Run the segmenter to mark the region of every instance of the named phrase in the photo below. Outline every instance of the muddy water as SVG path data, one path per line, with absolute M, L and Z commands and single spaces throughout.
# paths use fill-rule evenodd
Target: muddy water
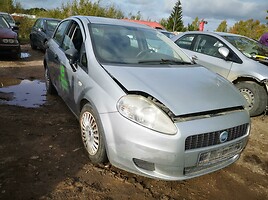
M 45 103 L 46 101 L 46 92 L 45 83 L 39 80 L 24 80 L 8 78 L 1 78 L 0 81 L 0 104 L 14 105 L 29 108 L 34 108 L 39 107 Z

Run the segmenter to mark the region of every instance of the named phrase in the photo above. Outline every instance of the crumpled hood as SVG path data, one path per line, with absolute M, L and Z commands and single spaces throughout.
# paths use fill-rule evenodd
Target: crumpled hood
M 10 29 L 8 28 L 0 28 L 0 38 L 11 38 L 13 39 L 17 38 L 17 33 L 16 33 Z
M 124 86 L 129 91 L 139 91 L 147 93 L 157 99 L 170 109 L 175 115 L 181 115 L 201 112 L 227 108 L 244 105 L 247 104 L 245 100 L 237 89 L 228 81 L 203 67 L 190 65 L 177 66 L 171 65 L 170 67 L 154 66 L 129 67 L 121 66 L 104 65 L 104 67 L 110 74 L 114 78 Z

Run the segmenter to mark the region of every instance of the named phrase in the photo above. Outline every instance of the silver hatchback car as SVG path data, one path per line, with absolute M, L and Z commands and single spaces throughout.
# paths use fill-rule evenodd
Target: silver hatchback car
M 215 171 L 227 166 L 236 161 L 247 144 L 250 128 L 250 120 L 248 112 L 245 108 L 246 101 L 236 88 L 229 82 L 220 76 L 198 65 L 192 63 L 191 59 L 176 45 L 168 38 L 156 30 L 146 26 L 121 20 L 84 16 L 73 16 L 60 22 L 53 36 L 49 41 L 44 60 L 45 73 L 47 92 L 59 94 L 80 122 L 82 141 L 92 163 L 103 163 L 108 162 L 117 167 L 141 175 L 153 178 L 168 180 L 181 180 L 195 177 Z
M 234 84 L 241 92 L 248 102 L 247 108 L 251 116 L 259 115 L 268 109 L 268 47 L 265 46 L 254 40 L 244 36 L 234 34 L 219 32 L 206 32 L 194 31 L 192 32 L 186 32 L 172 38 L 173 41 L 179 46 L 191 57 L 199 64 L 202 65 L 226 78 Z

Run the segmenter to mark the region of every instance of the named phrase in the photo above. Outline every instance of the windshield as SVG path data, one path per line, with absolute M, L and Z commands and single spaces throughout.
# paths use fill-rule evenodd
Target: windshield
M 89 28 L 90 28 L 94 49 L 96 56 L 99 61 L 104 63 L 133 64 L 180 64 L 191 63 L 191 61 L 188 56 L 187 56 L 169 39 L 162 34 L 157 31 L 153 29 L 131 27 L 125 26 L 114 25 L 100 24 L 91 24 Z
M 2 16 L 5 18 L 8 23 L 13 24 L 15 23 L 14 19 L 8 14 L 3 14 Z
M 47 20 L 47 27 L 49 31 L 54 31 L 59 22 L 60 21 L 52 20 Z
M 249 38 L 238 36 L 224 36 L 224 38 L 237 48 L 240 51 L 245 55 L 250 58 L 255 57 L 262 56 L 267 57 L 268 55 L 268 47 L 259 43 L 259 42 Z
M 10 28 L 10 27 L 6 20 L 2 17 L 0 17 L 0 28 Z

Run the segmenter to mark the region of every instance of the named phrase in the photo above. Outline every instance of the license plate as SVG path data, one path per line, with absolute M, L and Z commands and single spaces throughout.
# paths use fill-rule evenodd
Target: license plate
M 199 155 L 198 164 L 199 166 L 210 165 L 227 159 L 232 157 L 237 154 L 241 152 L 242 148 L 242 143 L 240 142 L 226 147 L 211 151 L 207 152 L 204 152 Z

